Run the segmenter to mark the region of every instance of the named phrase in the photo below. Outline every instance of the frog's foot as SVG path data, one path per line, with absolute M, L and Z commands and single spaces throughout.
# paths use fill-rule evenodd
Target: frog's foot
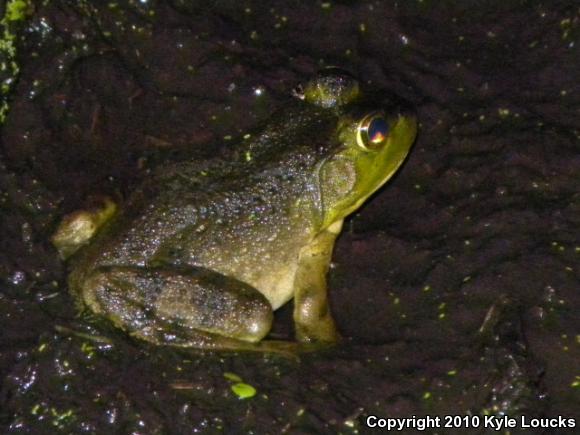
M 318 317 L 313 320 L 309 318 L 308 323 L 303 321 L 300 323 L 296 321 L 296 329 L 295 334 L 298 341 L 304 344 L 319 344 L 322 346 L 327 346 L 338 343 L 341 339 L 341 337 L 337 330 L 333 319 L 330 314 Z
M 108 197 L 101 196 L 92 198 L 87 210 L 79 210 L 68 215 L 63 218 L 51 240 L 63 260 L 67 259 L 93 238 L 103 225 L 113 217 L 117 211 L 117 205 Z
M 320 341 L 307 343 L 303 342 L 298 342 L 274 340 L 264 340 L 254 345 L 254 351 L 278 354 L 283 356 L 292 357 L 299 360 L 300 355 L 313 352 L 317 352 L 330 349 L 334 346 L 334 343 Z
M 170 267 L 149 268 L 117 267 L 102 267 L 94 271 L 85 281 L 82 288 L 82 299 L 95 312 L 108 318 L 117 326 L 127 331 L 133 336 L 158 344 L 195 348 L 222 350 L 261 350 L 266 352 L 285 347 L 257 344 L 270 330 L 273 318 L 271 306 L 262 294 L 252 287 L 237 280 L 203 268 L 192 268 L 182 269 Z
M 231 352 L 256 352 L 266 354 L 272 354 L 299 361 L 301 355 L 308 353 L 321 351 L 331 348 L 332 344 L 319 342 L 315 343 L 303 343 L 290 341 L 272 340 L 264 340 L 257 343 L 251 343 L 219 336 L 210 336 L 203 333 L 199 333 L 196 339 L 190 343 L 174 344 L 179 347 Z
M 291 359 L 299 360 L 299 354 L 320 349 L 320 347 L 293 342 L 264 340 L 260 342 L 254 343 L 222 336 L 201 331 L 189 330 L 186 337 L 179 338 L 172 332 L 168 332 L 166 328 L 158 328 L 155 330 L 148 329 L 140 331 L 136 331 L 130 335 L 160 345 L 168 345 L 188 349 L 233 352 L 250 352 L 269 353 L 279 355 Z

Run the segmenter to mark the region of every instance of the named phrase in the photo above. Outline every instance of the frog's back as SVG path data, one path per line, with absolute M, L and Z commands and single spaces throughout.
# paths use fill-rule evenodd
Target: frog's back
M 73 291 L 93 269 L 104 266 L 132 265 L 141 266 L 147 265 L 161 244 L 170 238 L 202 219 L 212 196 L 209 190 L 215 180 L 204 176 L 209 165 L 201 166 L 181 163 L 165 167 L 154 176 L 141 185 L 131 196 L 122 211 L 105 225 L 87 247 L 81 250 L 73 260 L 70 281 Z
M 71 290 L 76 291 L 90 272 L 104 266 L 127 266 L 150 267 L 158 265 L 201 266 L 249 281 L 256 269 L 256 258 L 268 259 L 274 256 L 280 257 L 274 264 L 290 263 L 297 253 L 286 245 L 286 249 L 274 242 L 308 237 L 307 228 L 303 223 L 305 216 L 296 217 L 288 201 L 294 201 L 304 189 L 304 179 L 288 179 L 284 171 L 256 173 L 252 165 L 216 160 L 205 165 L 181 163 L 164 167 L 133 194 L 121 213 L 103 228 L 92 243 L 76 257 L 70 278 Z

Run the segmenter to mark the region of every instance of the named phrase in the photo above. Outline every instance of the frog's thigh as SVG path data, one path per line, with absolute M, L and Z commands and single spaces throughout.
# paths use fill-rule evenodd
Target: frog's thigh
M 120 327 L 143 339 L 157 343 L 209 348 L 235 348 L 235 341 L 258 342 L 269 332 L 273 317 L 272 309 L 265 297 L 252 287 L 237 280 L 206 269 L 199 268 L 177 269 L 170 267 L 148 269 L 136 267 L 103 267 L 96 270 L 83 284 L 83 297 L 87 305 L 95 312 L 104 314 Z
M 294 318 L 296 333 L 296 338 L 300 341 L 318 341 L 333 342 L 339 339 L 335 324 L 330 312 L 327 296 L 326 276 L 331 259 L 334 243 L 342 227 L 342 220 L 330 226 L 327 230 L 317 236 L 313 243 L 301 251 L 298 268 L 295 279 Z

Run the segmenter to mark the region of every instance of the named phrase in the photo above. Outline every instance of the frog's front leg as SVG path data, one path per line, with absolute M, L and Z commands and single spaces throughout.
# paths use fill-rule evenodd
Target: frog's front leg
M 271 306 L 264 296 L 252 287 L 242 282 L 207 269 L 193 267 L 184 269 L 169 267 L 146 268 L 129 266 L 110 266 L 97 268 L 82 282 L 80 290 L 82 299 L 93 311 L 106 317 L 119 327 L 137 337 L 154 343 L 208 349 L 251 350 L 269 332 L 273 318 Z
M 305 342 L 317 341 L 322 342 L 336 342 L 340 338 L 330 311 L 327 295 L 326 275 L 330 264 L 334 243 L 342 227 L 342 220 L 331 225 L 324 231 L 318 235 L 312 243 L 301 251 L 294 285 L 295 289 L 294 302 L 294 318 L 297 341 Z

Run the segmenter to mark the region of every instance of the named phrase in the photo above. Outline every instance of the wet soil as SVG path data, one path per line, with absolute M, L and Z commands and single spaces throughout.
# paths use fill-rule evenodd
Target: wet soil
M 14 24 L 19 72 L 1 70 L 11 92 L 2 94 L 11 108 L 0 131 L 0 421 L 1 433 L 366 433 L 365 416 L 478 415 L 545 417 L 569 416 L 580 426 L 580 181 L 580 13 L 576 2 L 505 1 L 483 2 L 395 1 L 273 2 L 124 1 L 102 2 L 53 0 L 33 3 L 24 22 Z M 160 161 L 188 156 L 203 159 L 221 152 L 247 131 L 265 121 L 271 111 L 283 107 L 295 85 L 328 64 L 344 67 L 378 90 L 393 92 L 413 102 L 422 125 L 417 142 L 401 172 L 351 219 L 337 244 L 329 280 L 333 311 L 345 341 L 335 348 L 303 355 L 299 361 L 270 355 L 193 352 L 155 347 L 135 341 L 95 318 L 80 316 L 66 289 L 66 268 L 48 240 L 63 215 L 82 206 L 91 195 L 107 194 L 120 200 Z M 290 337 L 290 306 L 278 313 L 275 337 Z M 256 396 L 241 400 L 231 388 L 236 381 L 232 373 L 257 390 Z M 574 433 L 574 429 L 537 429 L 523 433 Z M 468 433 L 497 433 L 480 427 Z M 451 429 L 433 429 L 430 433 L 451 433 Z

